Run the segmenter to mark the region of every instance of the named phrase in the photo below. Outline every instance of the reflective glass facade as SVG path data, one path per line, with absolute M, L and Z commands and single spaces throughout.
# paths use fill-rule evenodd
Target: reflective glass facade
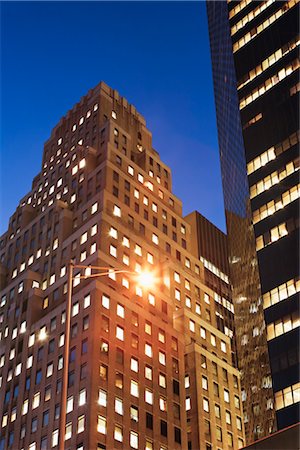
M 215 97 L 224 199 L 229 250 L 230 274 L 233 287 L 233 299 L 235 307 L 236 334 L 238 355 L 238 364 L 242 374 L 243 403 L 246 438 L 250 442 L 260 437 L 268 435 L 274 427 L 273 395 L 270 378 L 270 370 L 265 327 L 253 228 L 251 222 L 251 216 L 243 138 L 236 84 L 236 79 L 228 17 L 228 10 L 226 2 L 207 2 Z
M 219 137 L 224 193 L 229 239 L 231 243 L 231 262 L 232 274 L 237 273 L 234 291 L 245 282 L 241 295 L 240 305 L 246 304 L 244 319 L 249 318 L 238 330 L 238 338 L 242 339 L 239 355 L 240 366 L 245 374 L 247 353 L 251 354 L 248 360 L 257 380 L 256 386 L 260 384 L 262 393 L 272 383 L 267 374 L 268 359 L 265 350 L 267 341 L 270 362 L 274 395 L 274 406 L 278 428 L 286 427 L 298 421 L 299 401 L 299 257 L 299 179 L 298 175 L 299 161 L 298 105 L 299 97 L 299 1 L 279 2 L 271 0 L 260 2 L 244 0 L 240 2 L 207 2 Z M 258 405 L 252 401 L 252 418 L 254 427 L 249 424 L 247 432 L 249 439 L 262 437 L 272 429 L 271 396 L 266 405 L 262 400 Z M 257 347 L 254 340 L 261 332 L 259 364 L 253 358 Z M 257 372 L 263 360 L 266 373 Z M 252 286 L 252 299 L 246 292 Z M 261 295 L 254 289 L 261 284 Z M 236 291 L 235 302 L 239 301 Z

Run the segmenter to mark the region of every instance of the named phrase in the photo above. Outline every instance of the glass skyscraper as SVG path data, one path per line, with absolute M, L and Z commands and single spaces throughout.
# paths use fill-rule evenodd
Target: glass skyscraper
M 299 240 L 299 153 L 298 114 L 299 70 L 298 34 L 299 12 L 298 1 L 279 2 L 272 0 L 260 2 L 245 0 L 238 2 L 207 2 L 219 142 L 230 259 L 231 276 L 234 296 L 239 367 L 242 371 L 244 418 L 248 442 L 269 434 L 276 427 L 274 411 L 278 428 L 283 428 L 298 421 L 299 397 L 298 343 L 299 339 L 299 264 L 298 260 Z

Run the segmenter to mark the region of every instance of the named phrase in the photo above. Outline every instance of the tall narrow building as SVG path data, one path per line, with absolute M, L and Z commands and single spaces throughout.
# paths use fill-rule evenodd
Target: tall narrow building
M 299 165 L 299 102 L 299 1 L 259 1 L 245 0 L 228 2 L 207 1 L 207 6 L 222 174 L 230 257 L 230 272 L 233 285 L 239 366 L 242 371 L 244 417 L 247 440 L 251 441 L 267 435 L 275 428 L 274 411 L 278 428 L 284 428 L 299 421 L 299 403 L 300 395 L 299 372 L 299 202 L 300 189 L 298 173 Z
M 224 328 L 220 327 L 220 298 L 206 280 L 205 265 L 192 250 L 192 225 L 182 217 L 182 204 L 172 193 L 171 173 L 152 146 L 151 135 L 141 114 L 114 90 L 102 83 L 93 89 L 60 120 L 45 145 L 41 172 L 34 178 L 31 191 L 23 198 L 10 220 L 8 231 L 1 237 L 0 372 L 2 387 L 0 393 L 1 420 L 0 449 L 48 450 L 54 448 L 84 450 L 139 449 L 143 450 L 192 449 L 237 449 L 245 444 L 240 395 L 240 375 L 236 368 L 231 342 L 230 323 L 225 316 Z M 222 308 L 234 312 L 229 294 Z M 148 273 L 148 287 L 144 286 L 139 275 Z

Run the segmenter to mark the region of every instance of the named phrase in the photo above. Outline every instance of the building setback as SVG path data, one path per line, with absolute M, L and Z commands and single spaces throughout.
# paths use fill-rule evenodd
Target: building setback
M 245 0 L 238 2 L 207 2 L 207 6 L 216 104 L 221 163 L 231 266 L 230 273 L 233 285 L 239 366 L 242 371 L 242 390 L 246 436 L 248 442 L 267 436 L 277 425 L 280 430 L 299 421 L 300 384 L 299 379 L 299 199 L 300 189 L 298 173 L 299 165 L 299 111 L 299 1 L 258 1 Z M 271 384 L 274 392 L 274 403 L 272 399 Z
M 12 448 L 35 450 L 57 448 L 59 444 L 59 430 L 63 399 L 63 370 L 68 367 L 68 385 L 66 407 L 65 448 L 79 450 L 122 449 L 237 449 L 245 444 L 241 409 L 239 373 L 234 364 L 231 329 L 233 308 L 229 288 L 226 301 L 222 299 L 222 291 L 206 282 L 205 265 L 192 250 L 193 225 L 183 218 L 181 202 L 172 193 L 171 172 L 152 147 L 151 136 L 142 117 L 126 100 L 103 82 L 93 89 L 60 120 L 45 145 L 41 171 L 33 180 L 32 189 L 22 200 L 10 220 L 8 230 L 1 238 L 1 311 L 0 372 L 2 387 L 0 393 L 1 417 L 0 449 Z M 69 364 L 64 359 L 68 267 L 71 260 L 75 262 L 71 311 Z M 156 281 L 147 289 L 140 285 L 136 274 L 145 270 L 155 274 Z M 99 266 L 109 275 L 90 278 L 99 271 Z M 219 324 L 223 310 L 223 329 Z

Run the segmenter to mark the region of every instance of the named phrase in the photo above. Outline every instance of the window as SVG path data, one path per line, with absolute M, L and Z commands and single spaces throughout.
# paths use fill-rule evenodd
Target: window
M 146 343 L 145 346 L 145 355 L 151 358 L 152 358 L 153 354 L 152 353 L 152 348 L 151 344 Z
M 134 422 L 138 422 L 138 408 L 132 405 L 131 404 L 130 411 L 130 416 L 131 420 L 136 421 Z
M 166 354 L 164 352 L 160 351 L 159 352 L 159 360 L 160 364 L 161 364 L 165 366 L 166 364 Z
M 123 415 L 123 400 L 119 398 L 115 398 L 115 412 L 121 415 Z
M 134 431 L 130 431 L 130 446 L 135 449 L 138 449 L 138 434 L 135 432 Z
M 149 380 L 152 380 L 152 368 L 148 366 L 145 366 L 145 378 Z
M 202 376 L 202 387 L 204 390 L 208 390 L 208 381 L 206 377 L 204 376 Z
M 225 389 L 224 390 L 224 401 L 228 403 L 230 402 L 229 395 L 229 391 Z
M 82 415 L 78 417 L 77 422 L 77 432 L 78 434 L 84 431 L 85 427 L 85 417 L 86 416 Z M 82 450 L 83 450 L 83 446 L 81 447 L 77 447 L 77 449 L 82 448 Z
M 114 439 L 120 442 L 124 441 L 123 440 L 123 430 L 121 426 L 117 425 L 115 425 L 114 432 Z
M 203 408 L 205 412 L 209 412 L 209 403 L 208 399 L 204 398 L 203 399 Z
M 190 397 L 186 397 L 185 404 L 186 411 L 189 411 L 191 408 L 191 399 Z
M 132 396 L 137 397 L 139 397 L 139 391 L 138 382 L 137 382 L 133 380 L 131 380 L 130 392 Z
M 146 388 L 145 391 L 145 402 L 152 405 L 153 403 L 153 392 L 149 389 Z
M 225 414 L 226 422 L 226 423 L 230 425 L 231 423 L 231 414 L 230 412 L 226 410 Z
M 164 374 L 160 373 L 159 374 L 159 386 L 165 388 L 166 388 L 166 376 Z
M 132 357 L 131 360 L 131 370 L 135 372 L 138 372 L 138 360 Z
M 102 416 L 98 415 L 97 427 L 97 431 L 103 434 L 106 434 L 106 418 Z
M 120 341 L 124 341 L 124 329 L 122 327 L 118 326 L 116 328 L 116 335 L 117 339 L 122 340 Z
M 102 306 L 107 309 L 109 309 L 110 298 L 107 295 L 103 294 L 102 297 Z

